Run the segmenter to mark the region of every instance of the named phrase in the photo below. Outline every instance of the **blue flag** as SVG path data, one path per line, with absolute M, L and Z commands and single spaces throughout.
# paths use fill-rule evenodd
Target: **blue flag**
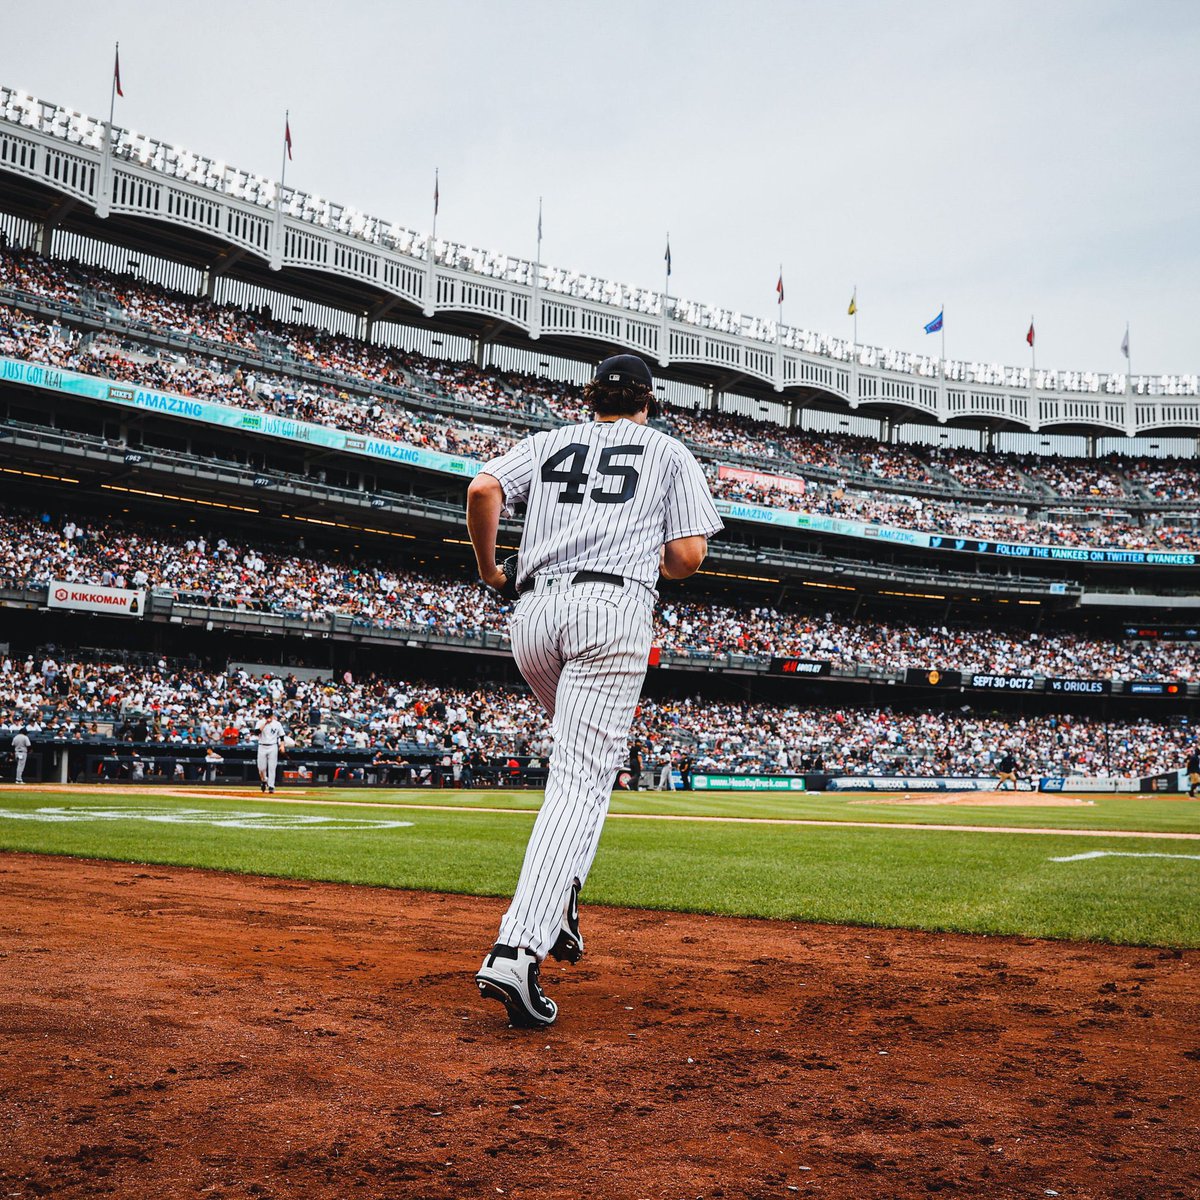
M 943 326 L 944 309 L 937 314 L 938 315 L 923 327 L 926 334 L 931 334 L 942 330 Z

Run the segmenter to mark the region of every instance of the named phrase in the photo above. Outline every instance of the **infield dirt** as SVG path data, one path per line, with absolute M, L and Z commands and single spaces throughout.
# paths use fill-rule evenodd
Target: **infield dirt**
M 703 917 L 621 909 L 584 909 L 588 955 L 575 969 L 548 963 L 546 986 L 561 1006 L 558 1025 L 536 1033 L 506 1029 L 501 1008 L 478 999 L 471 982 L 504 904 L 500 901 L 16 854 L 0 855 L 0 1192 L 7 1196 L 232 1197 L 787 1197 L 791 1196 L 1194 1197 L 1200 1193 L 1200 954 L 1190 952 Z

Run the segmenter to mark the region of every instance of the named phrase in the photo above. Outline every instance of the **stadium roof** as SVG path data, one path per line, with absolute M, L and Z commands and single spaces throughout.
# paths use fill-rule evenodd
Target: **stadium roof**
M 661 374 L 720 392 L 730 391 L 829 411 L 969 427 L 1095 435 L 1200 433 L 1200 377 L 1060 372 L 959 361 L 868 346 L 518 258 L 432 237 L 117 126 L 106 135 L 106 122 L 0 86 L 0 167 L 4 210 L 47 229 L 59 227 L 357 314 L 365 324 L 386 320 L 595 363 L 614 348 L 635 350 L 657 363 Z

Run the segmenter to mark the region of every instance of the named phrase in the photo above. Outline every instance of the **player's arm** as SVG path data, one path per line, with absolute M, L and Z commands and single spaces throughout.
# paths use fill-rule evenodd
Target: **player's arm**
M 667 579 L 680 580 L 691 576 L 700 568 L 707 554 L 708 536 L 717 532 L 723 527 L 712 501 L 703 471 L 689 451 L 678 446 L 678 468 L 671 480 L 667 496 L 660 572 Z
M 499 479 L 483 471 L 475 476 L 467 490 L 467 529 L 476 557 L 479 576 L 484 583 L 497 590 L 504 586 L 506 576 L 496 563 L 496 541 L 500 516 L 504 503 L 504 491 Z
M 674 539 L 664 544 L 659 572 L 667 579 L 678 580 L 687 578 L 694 574 L 702 564 L 707 554 L 707 537 L 703 535 L 694 535 Z

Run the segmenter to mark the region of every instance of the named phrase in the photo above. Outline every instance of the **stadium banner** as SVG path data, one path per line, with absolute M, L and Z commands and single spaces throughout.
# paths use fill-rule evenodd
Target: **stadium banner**
M 920 668 L 905 668 L 904 684 L 910 686 L 922 686 L 944 688 L 956 688 L 962 685 L 963 677 L 961 672 L 953 670 L 944 670 L 937 668 L 924 669 Z
M 1168 567 L 1197 566 L 1200 562 L 1200 554 L 1193 552 L 1166 552 L 1099 547 L 1068 547 L 1002 543 L 867 523 L 806 512 L 782 510 L 718 499 L 715 506 L 723 517 L 786 528 L 807 529 L 817 532 L 924 548 L 1037 560 Z
M 86 585 L 57 580 L 50 580 L 47 603 L 50 608 L 140 617 L 144 615 L 146 594 L 144 589 L 131 589 Z
M 756 486 L 764 486 L 798 495 L 804 495 L 807 489 L 806 481 L 802 478 L 776 475 L 751 469 L 724 465 L 718 465 L 718 478 L 746 482 Z
M 929 546 L 934 549 L 996 555 L 1009 558 L 1106 564 L 1166 566 L 1195 566 L 1198 561 L 1198 554 L 1162 551 L 1082 546 L 1050 546 L 1022 543 L 1017 544 L 943 535 L 931 535 Z
M 755 774 L 727 774 L 693 773 L 691 777 L 693 791 L 718 790 L 779 791 L 800 792 L 805 790 L 805 780 L 803 776 L 778 776 Z
M 797 658 L 772 656 L 768 670 L 768 674 L 801 677 L 811 677 L 828 676 L 832 671 L 832 662 Z
M 477 475 L 484 464 L 473 459 L 296 420 L 274 413 L 255 411 L 82 374 L 27 361 L 0 357 L 0 381 L 35 387 L 227 428 L 232 428 L 468 478 Z M 719 513 L 732 519 L 915 547 L 1017 558 L 1165 567 L 1198 566 L 1199 553 L 1146 551 L 1099 547 L 1070 547 L 994 542 L 831 517 L 810 512 L 785 510 L 721 500 L 715 502 Z
M 832 791 L 926 791 L 949 792 L 988 792 L 996 790 L 999 782 L 998 777 L 923 777 L 887 776 L 830 776 L 826 784 L 826 789 Z
M 1054 694 L 1094 695 L 1110 694 L 1111 690 L 1111 681 L 1106 680 L 1050 677 L 1046 679 L 1046 692 Z
M 1165 772 L 1154 776 L 1144 777 L 1140 780 L 1140 790 L 1144 792 L 1162 792 L 1175 793 L 1184 792 L 1186 785 L 1185 771 L 1180 770 L 1172 772 Z
M 930 544 L 930 534 L 922 531 L 895 528 L 800 511 L 784 510 L 716 499 L 715 504 L 720 515 L 736 520 L 742 520 L 788 528 L 801 529 L 925 548 Z
M 1135 793 L 1147 789 L 1142 786 L 1142 780 L 1134 778 L 1074 776 L 1070 777 L 1040 777 L 1038 791 L 1046 793 L 1102 793 L 1106 794 L 1125 793 Z
M 1157 696 L 1168 698 L 1182 698 L 1186 696 L 1186 683 L 1178 680 L 1159 681 L 1134 680 L 1124 683 L 1124 693 L 1128 695 Z
M 1200 627 L 1187 627 L 1159 626 L 1130 626 L 1124 628 L 1123 635 L 1126 639 L 1135 640 L 1179 641 L 1200 641 Z
M 107 380 L 19 360 L 0 358 L 0 380 L 59 392 L 146 411 L 340 451 L 406 464 L 414 467 L 471 478 L 478 474 L 483 464 L 476 460 L 409 445 L 396 441 L 357 434 L 296 420 L 270 412 L 256 411 Z
M 1039 681 L 1031 676 L 972 674 L 965 678 L 966 685 L 972 689 L 1017 692 L 1031 692 L 1039 690 Z

